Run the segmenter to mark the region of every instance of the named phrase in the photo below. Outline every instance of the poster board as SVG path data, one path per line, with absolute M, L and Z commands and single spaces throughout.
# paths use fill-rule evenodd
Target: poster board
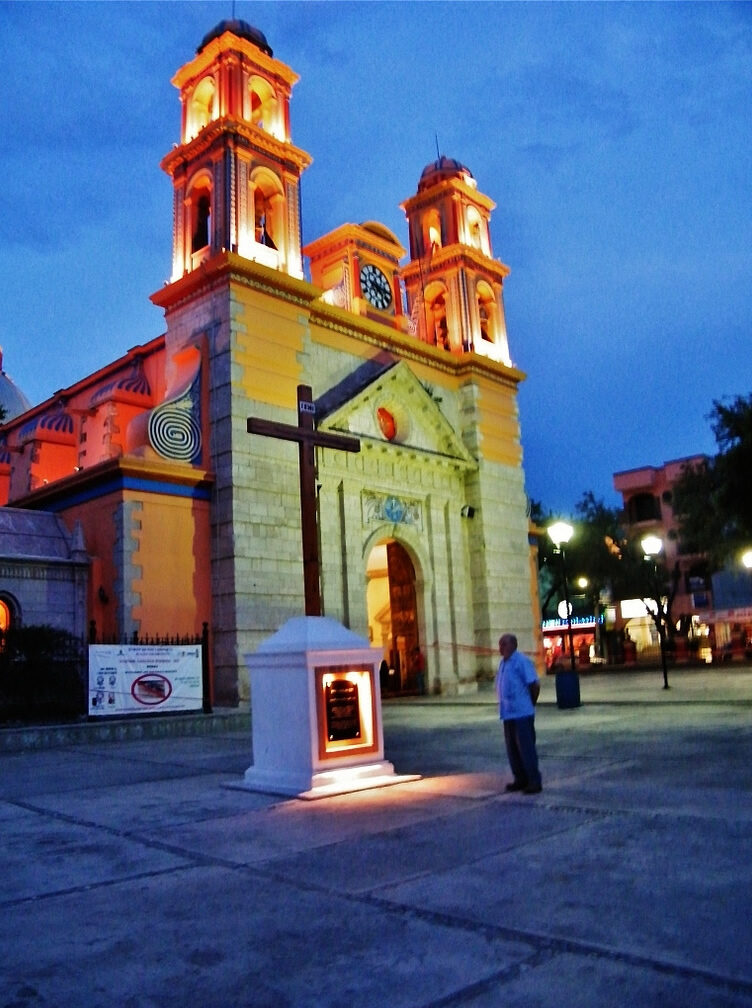
M 169 712 L 202 710 L 203 701 L 202 678 L 202 648 L 200 644 L 185 645 L 89 645 L 88 714 L 93 717 L 104 716 L 145 715 Z

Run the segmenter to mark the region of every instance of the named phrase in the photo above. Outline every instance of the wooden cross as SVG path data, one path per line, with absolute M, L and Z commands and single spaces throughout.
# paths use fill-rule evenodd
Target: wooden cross
M 315 407 L 310 386 L 297 385 L 298 426 L 251 417 L 247 418 L 247 432 L 297 442 L 299 447 L 300 497 L 303 561 L 305 608 L 305 616 L 321 616 L 320 568 L 316 481 L 315 446 L 324 447 L 353 452 L 360 452 L 360 441 L 356 438 L 328 432 L 320 432 L 315 429 Z

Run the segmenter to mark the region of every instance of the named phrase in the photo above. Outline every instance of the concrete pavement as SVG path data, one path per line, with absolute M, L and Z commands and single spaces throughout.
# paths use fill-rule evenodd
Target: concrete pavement
M 583 707 L 562 712 L 555 707 L 553 679 L 545 679 L 536 723 L 545 791 L 534 797 L 504 794 L 507 771 L 493 695 L 388 702 L 384 709 L 386 755 L 399 773 L 421 773 L 420 781 L 310 803 L 233 790 L 250 761 L 250 739 L 230 716 L 208 735 L 62 744 L 0 755 L 1 900 L 0 1007 L 97 1008 L 292 1006 L 296 1008 L 469 1006 L 473 1007 L 752 1006 L 752 959 L 750 826 L 752 819 L 752 670 L 671 672 L 671 690 L 663 691 L 660 672 L 582 677 Z

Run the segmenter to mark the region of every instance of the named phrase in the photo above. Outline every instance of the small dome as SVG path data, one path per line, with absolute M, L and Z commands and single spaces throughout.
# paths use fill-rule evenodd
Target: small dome
M 384 225 L 376 221 L 366 221 L 361 224 L 362 228 L 370 232 L 380 238 L 394 244 L 399 245 L 399 240 L 394 233 Z
M 474 177 L 468 168 L 455 159 L 443 156 L 428 164 L 423 170 L 418 187 L 419 192 L 445 179 L 456 177 L 474 183 Z
M 23 393 L 2 369 L 2 350 L 0 347 L 0 406 L 4 411 L 2 422 L 6 422 L 25 412 L 31 408 L 31 404 Z
M 197 49 L 197 53 L 201 52 L 210 42 L 228 31 L 240 38 L 249 41 L 272 58 L 273 52 L 263 33 L 244 20 L 236 19 L 224 19 L 217 26 L 205 35 Z

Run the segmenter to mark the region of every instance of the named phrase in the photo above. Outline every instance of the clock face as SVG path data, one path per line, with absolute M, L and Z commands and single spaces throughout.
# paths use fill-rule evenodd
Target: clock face
M 386 310 L 392 302 L 392 293 L 389 281 L 383 272 L 372 264 L 364 264 L 360 270 L 360 281 L 362 293 L 371 304 L 380 310 Z

